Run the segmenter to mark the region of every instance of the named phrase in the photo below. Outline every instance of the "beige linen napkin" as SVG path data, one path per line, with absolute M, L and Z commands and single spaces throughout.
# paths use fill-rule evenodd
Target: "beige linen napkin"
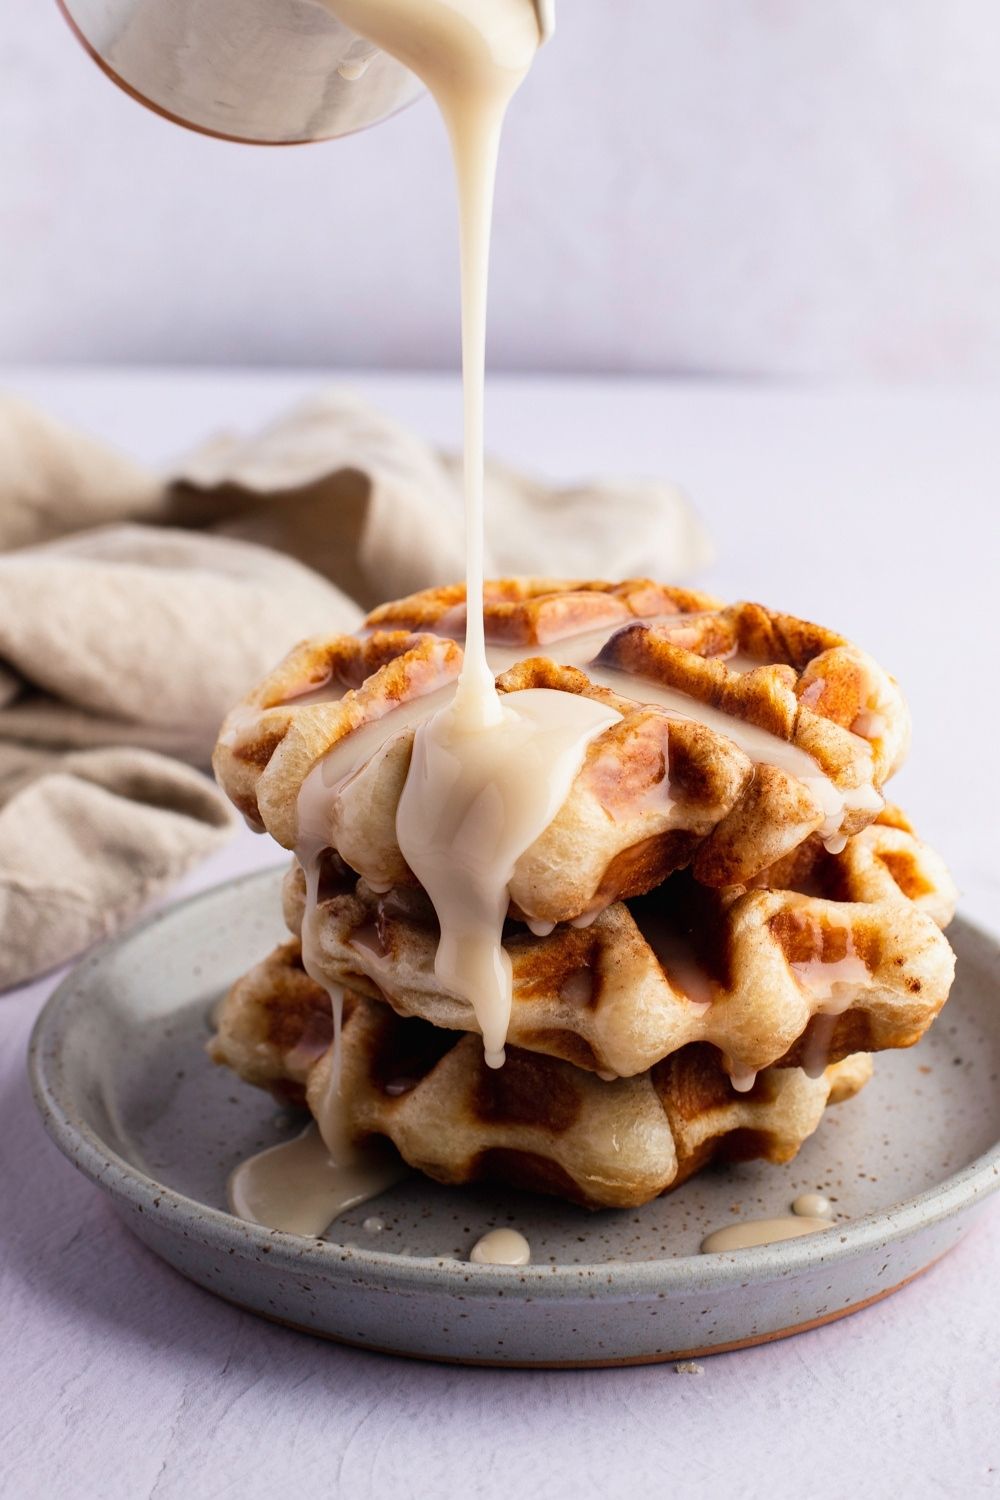
M 0 553 L 94 526 L 124 519 L 157 519 L 164 510 L 163 484 L 160 479 L 107 446 L 60 424 L 16 396 L 0 393 Z
M 244 541 L 178 530 L 124 525 L 97 529 L 0 557 L 0 658 L 6 673 L 0 684 L 0 739 L 48 746 L 139 745 L 175 754 L 199 765 L 208 765 L 222 713 L 298 640 L 314 633 L 354 630 L 362 617 L 360 609 L 321 577 L 293 559 Z
M 21 982 L 79 952 L 95 940 L 110 933 L 146 900 L 223 842 L 232 832 L 233 816 L 205 776 L 180 762 L 143 749 L 109 748 L 59 754 L 5 744 L 0 749 L 0 981 L 3 987 Z
M 198 767 L 206 765 L 222 715 L 295 641 L 307 635 L 352 630 L 373 602 L 463 576 L 459 464 L 344 391 L 331 391 L 309 401 L 258 435 L 216 437 L 165 476 L 154 475 L 102 445 L 60 426 L 15 398 L 0 398 L 0 989 L 50 968 L 109 931 L 232 831 L 232 811 Z M 702 528 L 677 490 L 661 482 L 600 482 L 560 489 L 492 464 L 488 476 L 487 566 L 489 572 L 677 578 L 706 563 L 710 551 Z
M 172 516 L 183 524 L 205 526 L 276 547 L 309 562 L 367 607 L 430 585 L 455 582 L 465 576 L 461 459 L 437 450 L 348 391 L 333 389 L 304 402 L 257 435 L 216 437 L 178 466 L 171 501 Z M 526 574 L 613 578 L 649 575 L 673 582 L 709 564 L 714 553 L 702 523 L 677 487 L 659 480 L 595 479 L 565 487 L 542 482 L 492 460 L 486 465 L 486 576 Z

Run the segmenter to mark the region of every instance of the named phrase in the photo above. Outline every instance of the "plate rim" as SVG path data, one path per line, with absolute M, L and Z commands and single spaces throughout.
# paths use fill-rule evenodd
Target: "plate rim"
M 432 1293 L 460 1287 L 464 1296 L 493 1296 L 516 1285 L 555 1298 L 580 1296 L 581 1284 L 601 1280 L 604 1296 L 714 1291 L 738 1288 L 749 1282 L 768 1282 L 861 1256 L 876 1247 L 886 1248 L 961 1212 L 975 1209 L 1000 1187 L 1000 1137 L 982 1154 L 933 1186 L 887 1210 L 875 1210 L 820 1233 L 742 1250 L 635 1261 L 532 1265 L 514 1268 L 483 1266 L 449 1257 L 416 1257 L 298 1236 L 249 1222 L 177 1191 L 123 1158 L 84 1120 L 74 1118 L 72 1089 L 60 1076 L 61 1044 L 76 1007 L 86 1003 L 95 978 L 110 957 L 136 943 L 163 922 L 183 921 L 188 909 L 231 898 L 245 888 L 275 884 L 285 867 L 276 864 L 219 882 L 161 908 L 93 948 L 67 974 L 46 1001 L 33 1025 L 28 1048 L 28 1072 L 33 1098 L 48 1135 L 72 1165 L 113 1198 L 179 1230 L 188 1228 L 228 1250 L 237 1240 L 249 1251 L 266 1252 L 269 1266 L 301 1273 L 305 1255 L 335 1276 L 349 1274 L 352 1281 L 417 1293 Z M 974 921 L 957 914 L 954 923 L 1000 956 L 1000 939 Z

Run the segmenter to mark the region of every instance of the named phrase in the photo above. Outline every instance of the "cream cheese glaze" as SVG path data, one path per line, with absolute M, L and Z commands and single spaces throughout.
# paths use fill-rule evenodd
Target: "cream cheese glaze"
M 793 1200 L 791 1214 L 734 1223 L 711 1233 L 701 1243 L 701 1253 L 715 1253 L 756 1247 L 826 1230 L 832 1228 L 833 1208 L 828 1199 L 817 1193 L 805 1193 Z
M 858 811 L 876 813 L 883 801 L 871 782 L 872 749 L 863 738 L 854 735 L 855 787 L 838 787 L 807 752 L 782 737 L 701 702 L 679 690 L 620 669 L 603 665 L 599 658 L 618 632 L 635 624 L 652 625 L 666 622 L 651 618 L 559 638 L 538 647 L 513 647 L 486 642 L 486 656 L 491 673 L 500 674 L 535 654 L 549 656 L 560 665 L 584 668 L 592 681 L 629 701 L 658 709 L 667 717 L 699 723 L 730 739 L 754 764 L 776 766 L 797 778 L 810 791 L 824 819 L 818 831 L 832 853 L 840 852 L 846 842 L 840 829 L 846 814 Z M 328 839 L 334 827 L 336 800 L 355 774 L 400 733 L 423 723 L 455 698 L 455 684 L 398 705 L 380 719 L 350 733 L 311 772 L 299 803 L 300 826 L 311 828 L 325 820 Z M 760 663 L 742 657 L 736 669 L 747 672 Z M 510 694 L 500 699 L 502 706 L 519 696 Z M 576 695 L 561 694 L 562 704 Z
M 423 80 L 440 109 L 450 139 L 458 194 L 461 252 L 466 561 L 465 649 L 459 679 L 391 711 L 347 736 L 311 772 L 300 790 L 296 852 L 307 878 L 302 955 L 306 971 L 330 993 L 335 1036 L 327 1089 L 314 1127 L 297 1139 L 246 1162 L 231 1179 L 234 1211 L 277 1227 L 318 1234 L 341 1210 L 379 1192 L 401 1169 L 395 1155 L 360 1151 L 351 1144 L 339 1093 L 341 992 L 324 971 L 315 930 L 322 852 L 329 846 L 339 800 L 358 791 L 366 767 L 386 753 L 402 731 L 415 730 L 410 766 L 399 805 L 395 830 L 403 856 L 434 904 L 442 933 L 436 966 L 440 978 L 475 1009 L 489 1065 L 501 1065 L 511 1003 L 510 964 L 500 941 L 514 864 L 544 830 L 568 794 L 592 740 L 620 718 L 615 711 L 587 697 L 535 689 L 499 695 L 493 675 L 531 654 L 552 655 L 566 665 L 587 665 L 593 680 L 622 696 L 719 729 L 757 763 L 781 766 L 807 784 L 824 818 L 820 831 L 832 851 L 844 845 L 839 830 L 846 811 L 882 805 L 862 774 L 858 790 L 842 790 L 798 747 L 652 681 L 619 671 L 596 660 L 620 624 L 526 652 L 485 643 L 483 601 L 483 442 L 487 280 L 494 182 L 501 129 L 508 104 L 530 66 L 540 43 L 538 14 L 532 0 L 322 0 L 357 36 L 395 56 Z M 340 683 L 304 693 L 300 704 L 342 697 Z M 740 672 L 754 663 L 737 655 L 730 662 Z M 858 759 L 871 758 L 869 747 L 858 738 Z
M 343 989 L 323 980 L 331 1000 L 334 1028 L 329 1073 L 314 1122 L 299 1136 L 254 1155 L 240 1164 L 230 1176 L 227 1192 L 231 1209 L 241 1218 L 291 1233 L 318 1237 L 339 1214 L 378 1195 L 407 1175 L 407 1168 L 391 1145 L 381 1140 L 359 1143 L 352 1140 L 340 1084 Z M 313 952 L 313 935 L 303 923 L 303 955 Z M 307 880 L 318 880 L 318 861 L 307 873 Z
M 568 791 L 590 740 L 617 716 L 587 699 L 575 713 L 555 715 L 551 695 L 525 693 L 518 702 L 501 703 L 485 652 L 483 620 L 483 437 L 487 283 L 494 182 L 501 129 L 508 103 L 527 71 L 542 40 L 533 0 L 325 0 L 331 10 L 363 38 L 393 55 L 420 76 L 437 102 L 450 137 L 459 200 L 465 441 L 467 631 L 462 670 L 456 689 L 429 717 L 427 701 L 420 704 L 412 761 L 415 792 L 404 793 L 398 822 L 410 867 L 437 904 L 442 933 L 441 962 L 450 979 L 468 999 L 473 985 L 490 1063 L 502 1063 L 511 985 L 499 938 L 507 903 L 503 873 L 540 832 Z M 307 1136 L 245 1164 L 233 1178 L 234 1203 L 251 1213 L 254 1200 L 251 1191 L 276 1157 L 283 1163 L 308 1160 L 323 1179 L 325 1160 L 347 1180 L 351 1175 L 338 1120 L 340 1001 L 317 960 L 311 933 L 317 902 L 321 848 L 315 838 L 317 803 L 343 779 L 328 765 L 303 791 L 298 849 L 308 883 L 302 957 L 308 974 L 331 990 L 335 1029 L 329 1089 L 320 1124 L 321 1146 Z M 328 1214 L 327 1223 L 345 1205 L 318 1188 L 297 1213 Z M 535 783 L 529 786 L 522 767 L 530 762 Z M 380 748 L 376 730 L 370 751 Z
M 434 971 L 445 986 L 471 1004 L 483 1037 L 486 1062 L 494 1067 L 502 1066 L 513 995 L 512 966 L 501 941 L 516 861 L 549 824 L 568 795 L 588 743 L 621 716 L 589 698 L 547 690 L 531 690 L 503 696 L 501 724 L 460 730 L 448 711 L 436 715 L 419 728 L 414 740 L 411 764 L 397 812 L 396 829 L 401 852 L 432 901 L 441 925 Z
M 472 1263 L 490 1265 L 523 1266 L 530 1263 L 530 1246 L 525 1236 L 516 1230 L 508 1228 L 501 1228 L 490 1231 L 480 1238 L 472 1248 L 469 1258 Z
M 483 1034 L 487 1063 L 501 1066 L 512 997 L 510 965 L 500 941 L 515 861 L 546 827 L 568 794 L 590 741 L 620 716 L 599 703 L 536 689 L 499 697 L 485 647 L 483 612 L 483 440 L 487 282 L 493 191 L 500 135 L 507 105 L 528 70 L 540 42 L 538 17 L 532 0 L 326 0 L 332 10 L 357 33 L 396 56 L 419 76 L 435 98 L 449 133 L 458 192 L 461 255 L 467 617 L 462 671 L 448 702 L 405 704 L 394 722 L 356 738 L 304 788 L 300 829 L 316 826 L 317 801 L 322 818 L 322 787 L 336 789 L 400 728 L 416 723 L 411 764 L 397 813 L 397 835 L 403 856 L 435 906 L 442 931 L 436 966 L 442 981 L 473 1005 Z
M 339 1214 L 374 1197 L 399 1181 L 406 1171 L 398 1155 L 387 1146 L 381 1151 L 352 1152 L 350 1159 L 333 1155 L 314 1122 L 301 1135 L 248 1158 L 230 1176 L 228 1187 L 229 1206 L 237 1216 L 269 1228 L 309 1237 L 319 1237 Z

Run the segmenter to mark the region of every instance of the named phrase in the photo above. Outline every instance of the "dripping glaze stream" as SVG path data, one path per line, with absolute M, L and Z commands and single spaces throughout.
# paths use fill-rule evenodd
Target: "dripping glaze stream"
M 465 647 L 459 678 L 353 732 L 311 770 L 301 789 L 296 853 L 307 881 L 301 952 L 305 969 L 330 995 L 334 1035 L 317 1125 L 297 1140 L 262 1154 L 237 1170 L 231 1194 L 236 1211 L 285 1228 L 292 1212 L 281 1184 L 270 1199 L 262 1184 L 288 1171 L 308 1197 L 310 1173 L 315 1180 L 315 1204 L 301 1208 L 302 1222 L 317 1223 L 349 1188 L 352 1206 L 382 1190 L 392 1175 L 383 1149 L 352 1144 L 340 1091 L 343 992 L 325 970 L 316 928 L 321 857 L 329 842 L 332 809 L 361 767 L 407 729 L 414 729 L 412 756 L 396 814 L 399 850 L 435 908 L 441 935 L 435 959 L 436 977 L 474 1009 L 488 1066 L 502 1066 L 512 1000 L 511 963 L 500 941 L 516 862 L 548 825 L 568 795 L 591 742 L 621 717 L 616 711 L 588 697 L 538 688 L 498 695 L 493 676 L 524 655 L 486 642 L 484 622 L 484 403 L 487 284 L 494 184 L 500 137 L 507 107 L 534 60 L 541 38 L 534 0 L 323 0 L 330 10 L 362 38 L 398 59 L 422 80 L 439 106 L 451 146 L 459 208 L 464 426 L 466 578 Z M 820 832 L 833 852 L 844 844 L 839 827 L 847 808 L 863 806 L 872 789 L 839 790 L 802 749 L 668 688 L 603 664 L 600 653 L 618 627 L 568 640 L 559 653 L 570 664 L 588 664 L 595 682 L 675 717 L 689 717 L 724 731 L 754 762 L 781 765 L 807 784 L 824 816 Z M 338 696 L 334 684 L 308 693 L 309 702 Z M 754 1080 L 734 1070 L 734 1086 L 748 1089 Z M 859 738 L 858 759 L 871 751 Z

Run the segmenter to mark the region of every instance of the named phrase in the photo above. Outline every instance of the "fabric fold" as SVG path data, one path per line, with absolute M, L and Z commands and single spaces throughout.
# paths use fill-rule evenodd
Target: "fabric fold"
M 353 631 L 374 603 L 463 577 L 464 545 L 460 463 L 349 392 L 330 389 L 301 404 L 256 434 L 218 434 L 165 473 L 155 473 L 98 441 L 64 426 L 11 395 L 0 400 L 0 988 L 49 969 L 112 930 L 233 832 L 230 806 L 197 767 L 206 766 L 225 711 L 303 636 Z M 678 579 L 707 564 L 712 551 L 702 525 L 676 487 L 659 481 L 596 480 L 560 487 L 494 462 L 487 470 L 487 573 Z
M 265 544 L 308 561 L 366 607 L 428 586 L 454 582 L 465 575 L 461 457 L 439 450 L 349 392 L 332 389 L 301 403 L 257 434 L 218 436 L 184 459 L 173 476 L 169 511 L 181 524 L 207 526 Z M 650 574 L 673 582 L 708 565 L 714 553 L 706 531 L 682 492 L 673 484 L 657 479 L 592 479 L 571 485 L 552 484 L 494 460 L 487 460 L 485 564 L 487 575 L 531 574 L 569 576 L 629 577 Z
M 0 747 L 0 989 L 16 985 L 81 952 L 93 942 L 112 933 L 148 899 L 226 841 L 237 822 L 207 777 L 182 763 L 145 750 L 118 748 L 56 754 Z
M 362 611 L 328 582 L 293 559 L 246 542 L 196 533 L 137 526 L 101 528 L 0 557 L 0 658 L 6 670 L 0 705 L 0 737 L 72 747 L 114 742 L 146 745 L 207 766 L 220 720 L 229 705 L 298 640 L 313 633 L 355 629 Z

